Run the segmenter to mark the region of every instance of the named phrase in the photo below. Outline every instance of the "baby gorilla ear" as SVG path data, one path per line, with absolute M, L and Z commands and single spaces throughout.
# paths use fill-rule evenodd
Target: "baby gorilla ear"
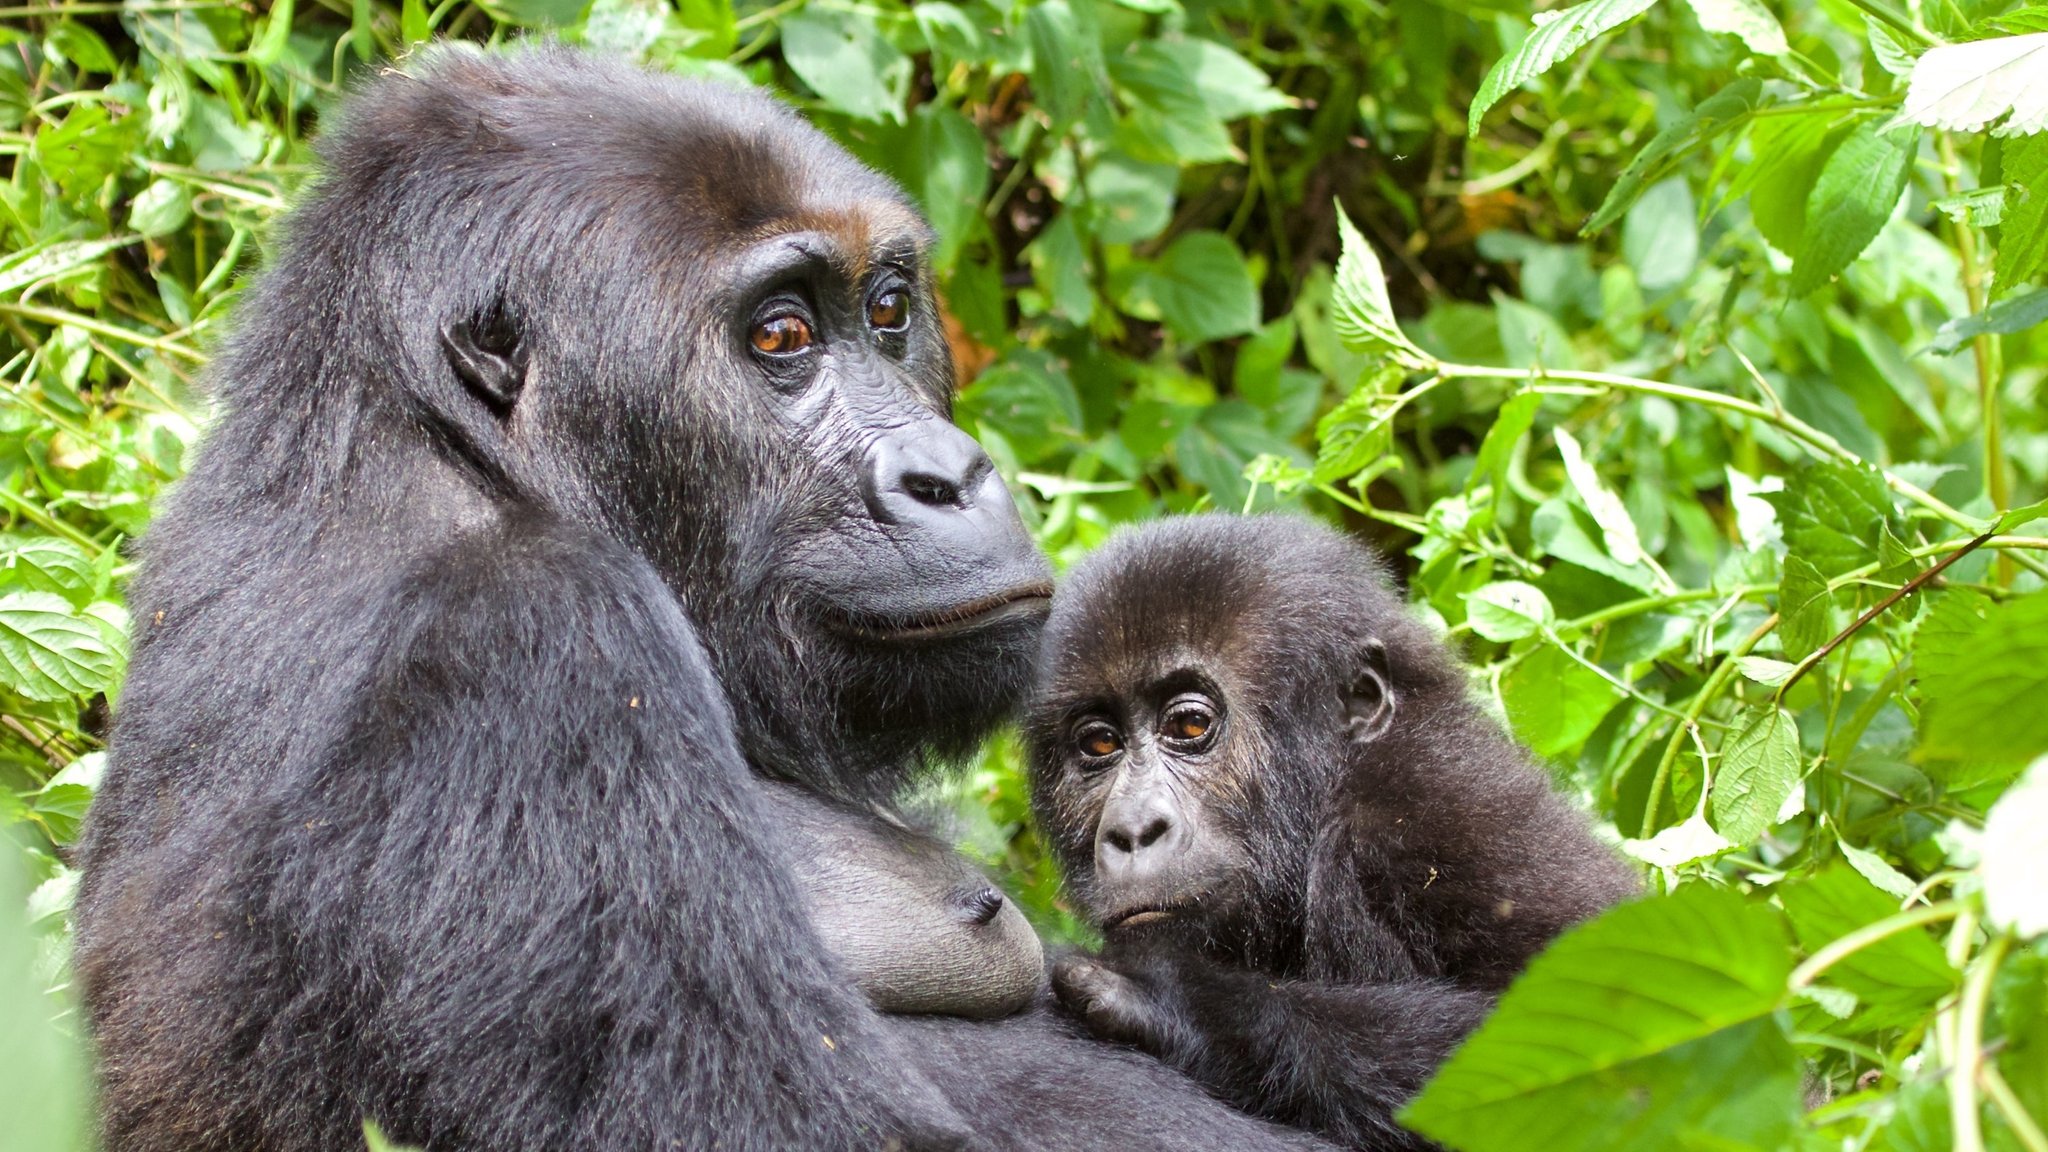
M 1375 639 L 1366 641 L 1359 652 L 1351 681 L 1346 690 L 1344 703 L 1347 728 L 1351 740 L 1356 743 L 1366 743 L 1383 737 L 1391 727 L 1398 704 L 1392 687 L 1388 657 L 1384 644 Z
M 522 389 L 527 366 L 527 350 L 520 335 L 500 304 L 494 303 L 478 317 L 445 322 L 440 332 L 443 351 L 453 372 L 500 418 L 509 413 Z

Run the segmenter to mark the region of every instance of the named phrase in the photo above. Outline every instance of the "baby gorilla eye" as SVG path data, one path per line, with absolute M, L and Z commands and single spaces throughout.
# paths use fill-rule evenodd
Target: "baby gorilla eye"
M 1164 740 L 1185 750 L 1198 750 L 1206 745 L 1212 737 L 1216 721 L 1215 709 L 1207 700 L 1198 696 L 1187 696 L 1172 701 L 1164 711 L 1159 734 Z
M 801 351 L 810 346 L 813 337 L 810 325 L 799 316 L 785 315 L 756 322 L 750 333 L 750 342 L 757 351 L 770 355 L 790 355 Z
M 1122 735 L 1115 727 L 1101 720 L 1085 722 L 1075 732 L 1075 747 L 1084 759 L 1095 761 L 1104 760 L 1117 754 L 1123 747 Z
M 908 304 L 907 296 L 902 291 L 890 290 L 875 297 L 869 306 L 868 317 L 871 325 L 876 329 L 890 331 L 900 330 L 907 322 Z

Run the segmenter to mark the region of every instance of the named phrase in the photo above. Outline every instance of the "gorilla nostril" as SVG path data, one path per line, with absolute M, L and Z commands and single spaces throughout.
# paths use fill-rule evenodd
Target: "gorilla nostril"
M 961 502 L 961 486 L 935 474 L 920 472 L 907 472 L 899 480 L 900 488 L 913 499 L 922 504 L 935 507 L 958 506 Z
M 1150 847 L 1157 842 L 1171 830 L 1171 823 L 1162 817 L 1154 820 L 1141 832 L 1137 842 L 1139 847 Z
M 1134 845 L 1131 837 L 1125 832 L 1115 829 L 1111 829 L 1104 832 L 1103 839 L 1110 847 L 1120 852 L 1129 853 L 1134 850 Z

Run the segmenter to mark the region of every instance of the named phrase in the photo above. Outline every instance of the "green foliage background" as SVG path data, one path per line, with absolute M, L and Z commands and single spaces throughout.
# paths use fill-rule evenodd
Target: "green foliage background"
M 1639 861 L 1657 893 L 1559 941 L 1407 1114 L 1417 1128 L 1455 1148 L 2048 1149 L 2048 766 L 2048 632 L 2048 416 L 2041 403 L 2048 193 L 2048 10 L 1996 0 L 1602 0 L 1535 15 L 1524 0 L 786 0 L 771 6 L 715 0 L 85 1 L 0 8 L 0 702 L 0 819 L 21 847 L 0 853 L 0 1109 L 23 1148 L 79 1147 L 83 1073 L 65 964 L 71 841 L 91 796 L 125 657 L 127 550 L 206 421 L 201 371 L 278 216 L 314 163 L 307 138 L 352 77 L 435 37 L 490 50 L 535 31 L 636 56 L 659 68 L 774 86 L 918 197 L 934 221 L 967 424 L 992 451 L 1047 550 L 1065 563 L 1125 522 L 1204 507 L 1307 510 L 1371 537 L 1404 562 L 1415 602 L 1472 661 L 1474 684 Z M 1056 938 L 1078 934 L 1028 827 L 1014 749 L 1000 739 L 936 802 Z

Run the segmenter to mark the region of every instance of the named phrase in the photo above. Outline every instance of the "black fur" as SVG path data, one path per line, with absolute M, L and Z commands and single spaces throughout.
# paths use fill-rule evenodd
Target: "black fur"
M 951 376 L 921 258 L 927 230 L 897 191 L 769 99 L 550 48 L 494 59 L 447 49 L 369 82 L 325 134 L 326 173 L 293 216 L 213 375 L 222 408 L 203 451 L 152 530 L 133 595 L 136 649 L 85 845 L 76 959 L 101 1063 L 104 1144 L 110 1151 L 359 1149 L 365 1116 L 398 1140 L 435 1150 L 940 1147 L 983 1143 L 976 1126 L 1030 1142 L 1032 1099 L 984 1117 L 954 1107 L 938 1088 L 976 1102 L 1033 1059 L 1089 1066 L 1085 1047 L 1027 1044 L 1044 1022 L 990 1031 L 1029 1051 L 1011 1067 L 938 1063 L 856 995 L 803 914 L 788 860 L 803 848 L 764 816 L 758 772 L 846 801 L 889 796 L 916 765 L 976 740 L 1028 682 L 1045 568 L 1004 498 L 926 482 L 937 468 L 988 494 L 986 461 L 950 427 Z M 1163 1099 L 1158 1146 L 1278 1146 L 1282 1137 L 1228 1114 L 1186 1083 L 1105 1055 L 1076 1097 Z M 819 332 L 858 331 L 786 371 L 749 357 L 749 331 L 776 293 L 801 295 Z M 911 325 L 868 339 L 858 294 L 885 280 L 909 293 Z M 924 456 L 874 482 L 877 446 Z
M 1427 1148 L 1391 1117 L 1489 1008 L 1493 997 L 1555 934 L 1634 892 L 1633 876 L 1473 699 L 1453 658 L 1405 609 L 1375 555 L 1306 519 L 1200 516 L 1123 532 L 1078 567 L 1057 596 L 1041 659 L 1040 693 L 1029 718 L 1035 806 L 1077 897 L 1108 932 L 1106 954 L 1056 966 L 1055 990 L 1096 1033 L 1152 1050 L 1242 1107 L 1362 1148 Z M 1145 804 L 1154 848 L 1127 867 L 1115 822 Z M 1110 723 L 1118 751 L 1099 758 L 1077 743 L 1094 723 Z M 1176 716 L 1209 716 L 1199 737 L 1182 739 Z

